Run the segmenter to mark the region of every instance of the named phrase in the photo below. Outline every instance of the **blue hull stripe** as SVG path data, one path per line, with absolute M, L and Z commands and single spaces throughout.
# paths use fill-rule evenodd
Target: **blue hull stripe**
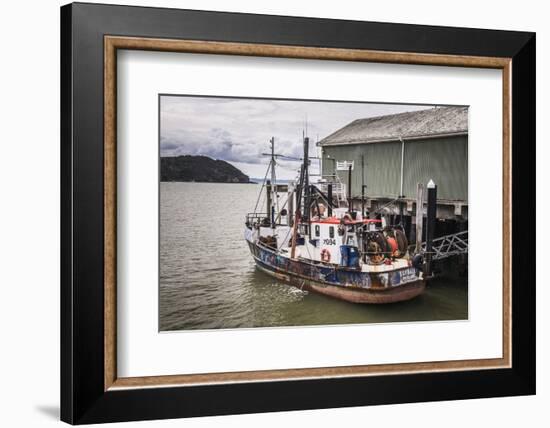
M 420 280 L 420 272 L 413 267 L 409 267 L 387 272 L 379 273 L 373 273 L 357 271 L 336 266 L 314 264 L 299 260 L 292 260 L 288 257 L 277 254 L 273 251 L 249 242 L 250 250 L 256 261 L 262 268 L 285 275 L 289 275 L 313 281 L 318 283 L 343 287 L 355 287 L 364 289 L 373 287 L 396 287 Z

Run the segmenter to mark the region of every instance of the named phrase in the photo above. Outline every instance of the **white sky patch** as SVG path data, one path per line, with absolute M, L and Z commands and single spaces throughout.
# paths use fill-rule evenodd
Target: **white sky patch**
M 269 152 L 269 139 L 275 137 L 275 153 L 298 158 L 302 157 L 302 136 L 305 131 L 307 122 L 307 133 L 310 138 L 310 156 L 319 156 L 315 143 L 353 121 L 357 119 L 430 108 L 428 106 L 370 103 L 289 100 L 162 95 L 160 99 L 160 156 L 203 155 L 227 161 L 252 178 L 263 178 L 269 158 L 261 154 Z M 299 162 L 283 161 L 278 165 L 278 177 L 282 179 L 294 179 L 299 168 Z M 318 162 L 312 161 L 310 173 L 315 174 L 318 170 Z

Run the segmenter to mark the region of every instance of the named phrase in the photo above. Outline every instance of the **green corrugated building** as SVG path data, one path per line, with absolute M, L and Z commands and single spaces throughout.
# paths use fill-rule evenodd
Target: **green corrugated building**
M 322 175 L 330 181 L 334 180 L 331 176 L 337 175 L 341 182 L 348 185 L 348 165 L 353 162 L 351 194 L 356 201 L 361 200 L 362 185 L 366 185 L 365 191 L 367 207 L 371 212 L 395 200 L 396 204 L 389 204 L 394 214 L 403 213 L 412 215 L 417 195 L 417 183 L 426 185 L 431 178 L 438 185 L 438 218 L 466 220 L 468 199 L 468 107 L 437 107 L 422 110 L 356 120 L 318 142 L 322 152 Z

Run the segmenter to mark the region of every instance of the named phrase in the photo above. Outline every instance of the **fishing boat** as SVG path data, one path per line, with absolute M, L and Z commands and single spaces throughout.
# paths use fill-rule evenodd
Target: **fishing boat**
M 406 236 L 401 225 L 387 225 L 384 219 L 367 215 L 363 195 L 361 206 L 354 210 L 351 194 L 351 179 L 348 188 L 335 176 L 319 178 L 316 183 L 310 182 L 309 137 L 303 136 L 303 156 L 300 160 L 275 153 L 275 139 L 271 138 L 270 162 L 253 212 L 247 214 L 245 221 L 245 239 L 258 269 L 295 287 L 350 302 L 375 304 L 392 303 L 411 299 L 421 294 L 425 289 L 422 254 L 410 254 Z M 285 186 L 277 183 L 276 168 L 278 162 L 285 160 L 296 161 L 301 164 L 297 179 Z M 265 202 L 260 204 L 263 195 Z

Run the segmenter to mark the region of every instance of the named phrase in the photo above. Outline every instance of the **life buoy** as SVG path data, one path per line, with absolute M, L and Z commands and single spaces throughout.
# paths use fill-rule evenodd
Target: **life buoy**
M 324 248 L 321 252 L 320 257 L 321 255 L 321 260 L 326 263 L 327 263 L 330 261 L 331 257 L 330 251 L 328 249 Z

